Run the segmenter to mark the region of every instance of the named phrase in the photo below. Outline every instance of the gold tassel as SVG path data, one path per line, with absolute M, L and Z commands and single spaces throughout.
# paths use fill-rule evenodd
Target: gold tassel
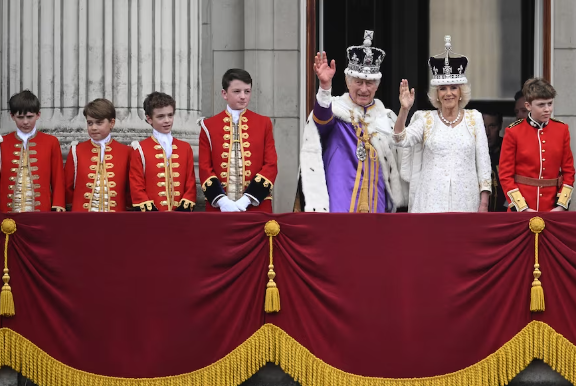
M 1 224 L 0 228 L 5 235 L 4 264 L 4 274 L 2 278 L 4 283 L 0 293 L 0 316 L 10 317 L 15 315 L 15 309 L 12 291 L 10 285 L 8 284 L 10 280 L 8 265 L 8 249 L 9 235 L 15 233 L 16 229 L 16 224 L 14 220 L 10 219 L 4 219 Z
M 269 257 L 270 259 L 268 276 L 269 280 L 267 284 L 265 300 L 265 313 L 280 312 L 280 300 L 279 291 L 275 282 L 274 281 L 275 275 L 273 261 L 273 238 L 279 234 L 280 230 L 279 224 L 274 220 L 270 220 L 265 225 L 265 232 L 269 239 Z
M 529 225 L 530 229 L 535 235 L 535 261 L 533 274 L 534 278 L 533 283 L 532 281 L 530 310 L 532 312 L 541 312 L 545 311 L 545 304 L 543 287 L 539 279 L 541 274 L 538 258 L 539 233 L 543 231 L 545 227 L 545 223 L 543 219 L 539 217 L 533 217 L 530 221 Z

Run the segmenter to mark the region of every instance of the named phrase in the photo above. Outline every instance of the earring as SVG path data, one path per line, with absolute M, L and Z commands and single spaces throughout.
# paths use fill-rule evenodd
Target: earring
M 462 99 L 460 96 L 459 100 L 461 101 Z
M 437 101 L 439 101 L 439 98 L 437 98 Z

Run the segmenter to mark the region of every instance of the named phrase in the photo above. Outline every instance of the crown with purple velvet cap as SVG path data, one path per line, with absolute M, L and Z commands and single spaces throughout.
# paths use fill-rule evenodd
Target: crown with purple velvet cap
M 429 66 L 432 73 L 432 78 L 430 82 L 432 86 L 459 84 L 467 84 L 467 79 L 465 75 L 465 71 L 468 64 L 468 57 L 453 52 L 451 44 L 451 36 L 447 35 L 444 37 L 445 45 L 445 52 L 429 58 Z
M 380 71 L 380 66 L 385 56 L 385 52 L 378 48 L 371 47 L 374 33 L 373 31 L 366 30 L 364 33 L 364 41 L 362 46 L 352 46 L 347 48 L 347 53 L 348 65 L 344 72 L 349 76 L 362 79 L 375 80 L 379 79 L 383 76 Z

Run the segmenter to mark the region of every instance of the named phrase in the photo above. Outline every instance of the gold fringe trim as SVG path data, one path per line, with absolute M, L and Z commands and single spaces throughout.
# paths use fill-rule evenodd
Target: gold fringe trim
M 40 386 L 225 386 L 238 385 L 249 378 L 268 362 L 277 364 L 303 386 L 453 386 L 463 385 L 476 386 L 497 386 L 507 384 L 535 358 L 543 360 L 572 384 L 576 384 L 576 346 L 543 322 L 533 321 L 499 349 L 478 363 L 456 372 L 433 377 L 400 379 L 365 377 L 348 373 L 334 368 L 316 357 L 283 330 L 271 324 L 266 324 L 224 358 L 206 367 L 193 372 L 175 376 L 137 379 L 108 377 L 77 370 L 57 361 L 21 335 L 7 328 L 0 329 L 1 366 L 8 366 L 27 377 Z

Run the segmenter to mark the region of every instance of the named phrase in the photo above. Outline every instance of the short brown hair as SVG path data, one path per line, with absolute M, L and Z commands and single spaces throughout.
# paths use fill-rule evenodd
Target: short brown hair
M 107 119 L 110 121 L 116 118 L 116 113 L 115 108 L 112 102 L 106 99 L 102 98 L 98 98 L 89 103 L 84 107 L 83 114 L 86 117 L 90 116 L 91 117 L 100 120 Z
M 549 82 L 542 78 L 531 78 L 525 82 L 523 87 L 522 92 L 527 102 L 530 103 L 537 99 L 554 99 L 557 94 L 555 89 Z
M 175 111 L 176 107 L 176 103 L 173 97 L 165 93 L 155 91 L 148 95 L 147 96 L 144 101 L 143 106 L 146 116 L 153 117 L 153 110 L 159 108 L 167 107 L 168 106 L 172 106 Z

